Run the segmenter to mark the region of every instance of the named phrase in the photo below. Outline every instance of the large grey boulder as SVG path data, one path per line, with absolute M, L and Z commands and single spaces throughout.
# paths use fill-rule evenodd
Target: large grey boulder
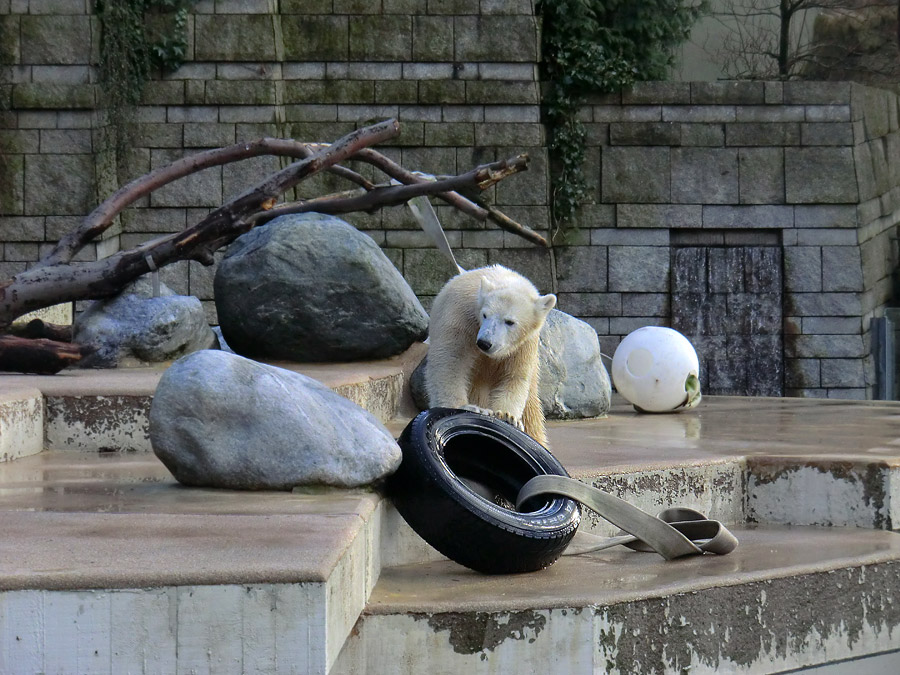
M 74 342 L 94 347 L 97 351 L 78 362 L 81 368 L 110 368 L 122 365 L 136 365 L 173 360 L 192 352 L 217 346 L 217 340 L 207 321 L 202 305 L 196 297 L 177 295 L 165 285 L 160 283 L 160 296 L 155 298 L 149 278 L 141 277 L 125 287 L 119 295 L 108 300 L 95 302 L 74 320 Z
M 596 331 L 585 322 L 558 310 L 551 310 L 540 334 L 540 353 L 541 377 L 540 398 L 546 417 L 552 419 L 570 419 L 596 417 L 607 413 L 610 407 L 611 385 L 608 373 L 602 362 L 599 341 Z
M 373 415 L 309 377 L 221 351 L 200 351 L 177 361 L 163 374 L 153 399 L 149 415 L 149 434 L 153 450 L 178 481 L 186 485 L 251 490 L 267 489 L 288 490 L 296 486 L 321 484 L 344 487 L 364 486 L 390 474 L 400 465 L 401 451 L 391 435 Z
M 240 237 L 229 248 L 215 275 L 214 286 L 219 322 L 225 339 L 236 353 L 256 358 L 298 361 L 346 361 L 389 357 L 401 353 L 427 334 L 428 315 L 405 280 L 371 238 L 338 218 L 317 214 L 285 215 Z
M 554 309 L 549 314 L 540 334 L 539 357 L 541 368 L 539 393 L 545 416 L 549 419 L 568 419 L 596 417 L 607 413 L 610 407 L 611 387 L 609 375 L 601 359 L 599 342 L 596 332 L 586 322 Z M 410 385 L 413 401 L 422 410 L 429 406 L 424 380 L 424 373 L 427 361 L 427 356 L 411 374 Z

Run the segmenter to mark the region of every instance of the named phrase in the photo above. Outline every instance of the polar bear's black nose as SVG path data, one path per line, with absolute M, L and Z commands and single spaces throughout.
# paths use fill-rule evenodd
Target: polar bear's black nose
M 482 338 L 477 340 L 476 344 L 478 348 L 485 352 L 489 352 L 492 346 L 491 342 L 487 340 Z

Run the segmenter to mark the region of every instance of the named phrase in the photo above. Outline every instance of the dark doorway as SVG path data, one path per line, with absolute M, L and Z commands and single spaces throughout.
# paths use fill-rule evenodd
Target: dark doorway
M 783 283 L 782 250 L 780 245 L 680 245 L 673 236 L 672 257 L 672 309 L 671 326 L 685 335 L 694 345 L 700 359 L 702 392 L 713 395 L 782 396 L 784 389 L 782 295 Z

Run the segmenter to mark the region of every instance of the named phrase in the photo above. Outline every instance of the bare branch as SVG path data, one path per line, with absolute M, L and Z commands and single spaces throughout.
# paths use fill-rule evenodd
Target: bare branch
M 275 203 L 275 198 L 301 181 L 348 158 L 368 145 L 387 140 L 399 134 L 399 124 L 394 120 L 388 120 L 350 133 L 333 144 L 275 173 L 265 181 L 215 210 L 197 224 L 175 235 L 167 236 L 140 247 L 89 263 L 45 262 L 17 275 L 0 286 L 0 330 L 9 325 L 16 316 L 48 305 L 66 301 L 109 297 L 135 278 L 177 260 L 193 259 L 211 265 L 213 252 L 251 228 L 241 220 L 251 213 L 269 208 Z M 79 227 L 72 245 L 84 235 L 84 229 Z M 69 248 L 62 246 L 59 256 L 64 259 Z M 141 183 L 134 190 L 143 192 L 146 183 Z M 153 180 L 166 180 L 168 176 L 158 176 Z
M 543 247 L 550 246 L 545 238 L 530 228 L 517 222 L 494 207 L 485 207 L 474 202 L 455 192 L 438 193 L 434 196 L 472 217 L 483 222 L 490 220 L 495 223 L 498 227 Z M 368 147 L 353 158 L 370 164 L 378 168 L 387 175 L 404 184 L 425 183 L 430 181 L 422 176 L 407 170 L 384 155 Z M 318 147 L 315 143 L 310 147 Z
M 819 79 L 850 79 L 894 85 L 900 74 L 894 31 L 899 5 L 895 2 L 872 2 L 868 0 L 734 0 L 727 11 L 719 11 L 714 14 L 715 19 L 724 29 L 725 36 L 719 49 L 713 47 L 706 50 L 717 58 L 727 76 L 754 79 L 774 77 L 785 79 L 800 77 Z
M 362 211 L 370 211 L 384 207 L 402 204 L 417 196 L 431 195 L 468 188 L 476 187 L 483 190 L 506 177 L 527 169 L 527 155 L 521 155 L 511 159 L 480 166 L 464 174 L 435 181 L 426 181 L 405 185 L 378 186 L 367 192 L 356 192 L 350 195 L 344 194 L 328 196 L 296 203 L 280 205 L 253 215 L 246 219 L 246 223 L 253 225 L 268 221 L 281 215 L 314 211 L 319 213 L 338 214 Z
M 55 247 L 41 259 L 40 265 L 51 265 L 71 261 L 80 250 L 109 227 L 117 215 L 134 202 L 160 188 L 181 178 L 205 169 L 259 156 L 270 155 L 309 158 L 311 154 L 307 144 L 285 139 L 264 138 L 254 141 L 201 152 L 176 160 L 134 180 L 122 187 L 84 218 L 79 227 L 63 236 Z M 367 189 L 371 188 L 371 183 L 357 173 L 340 166 L 331 166 L 329 170 Z M 393 135 L 400 132 L 398 127 Z
M 115 295 L 127 283 L 144 274 L 179 260 L 196 260 L 204 264 L 213 264 L 213 253 L 256 225 L 284 213 L 316 210 L 327 214 L 366 211 L 403 203 L 418 195 L 436 195 L 482 220 L 490 218 L 508 230 L 546 246 L 546 242 L 540 235 L 517 224 L 495 208 L 483 208 L 456 193 L 455 189 L 485 189 L 503 179 L 527 168 L 527 155 L 480 166 L 464 174 L 435 181 L 413 174 L 367 146 L 394 137 L 400 129 L 395 121 L 391 120 L 355 131 L 330 145 L 314 145 L 274 139 L 212 151 L 179 161 L 130 183 L 92 212 L 72 234 L 65 238 L 43 262 L 0 284 L 0 330 L 9 326 L 13 319 L 29 311 L 61 302 L 85 299 L 100 299 Z M 257 154 L 282 154 L 303 157 L 212 212 L 196 224 L 180 232 L 167 235 L 92 262 L 72 262 L 75 252 L 111 224 L 117 213 L 144 194 L 194 171 Z M 275 199 L 304 179 L 328 169 L 362 187 L 355 191 L 277 207 Z M 376 186 L 356 172 L 339 165 L 348 158 L 368 162 L 395 176 L 402 185 Z M 49 360 L 60 348 L 44 347 Z

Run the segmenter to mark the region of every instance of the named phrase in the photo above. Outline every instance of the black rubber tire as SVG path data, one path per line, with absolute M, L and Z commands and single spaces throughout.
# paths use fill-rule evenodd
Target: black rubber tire
M 407 523 L 432 546 L 451 560 L 477 571 L 489 574 L 519 573 L 543 569 L 557 560 L 575 534 L 580 521 L 579 503 L 567 498 L 536 497 L 521 513 L 515 510 L 516 497 L 522 485 L 537 475 L 569 475 L 550 452 L 525 433 L 502 421 L 480 414 L 461 410 L 434 408 L 420 413 L 404 430 L 399 440 L 403 455 L 401 466 L 387 482 L 388 494 Z

